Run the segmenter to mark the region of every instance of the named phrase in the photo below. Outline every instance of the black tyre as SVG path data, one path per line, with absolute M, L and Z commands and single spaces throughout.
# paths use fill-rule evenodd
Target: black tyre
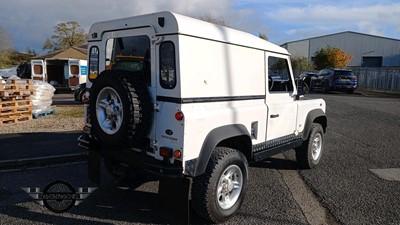
M 248 164 L 244 155 L 237 150 L 225 147 L 216 147 L 208 163 L 205 173 L 193 179 L 191 195 L 192 199 L 192 208 L 198 215 L 207 220 L 216 223 L 228 220 L 231 217 L 238 211 L 242 204 L 244 199 L 248 175 Z
M 131 181 L 131 183 L 133 182 L 137 184 L 139 184 L 147 180 L 150 180 L 151 176 L 151 175 L 146 172 L 145 170 L 141 169 L 133 168 L 123 162 L 120 162 L 108 156 L 104 156 L 104 166 L 106 170 L 112 177 L 116 183 L 122 183 Z
M 322 85 L 322 89 L 321 89 L 323 93 L 329 93 L 330 89 L 329 91 L 329 85 L 327 83 L 323 83 Z
M 295 149 L 296 154 L 296 158 L 298 162 L 302 167 L 306 169 L 310 169 L 315 167 L 319 164 L 323 151 L 324 134 L 323 129 L 321 125 L 317 123 L 313 123 L 311 127 L 310 133 L 308 139 L 303 142 L 302 146 L 299 147 Z
M 303 94 L 304 93 L 309 93 L 310 92 L 310 88 L 309 87 L 305 82 L 302 87 Z
M 150 96 L 144 81 L 137 79 L 129 79 L 129 71 L 117 70 L 112 70 L 108 71 L 103 71 L 95 81 L 90 90 L 89 111 L 92 124 L 91 131 L 95 138 L 100 144 L 104 144 L 115 149 L 122 147 L 131 146 L 142 141 L 147 136 L 150 129 L 152 118 L 152 105 Z
M 127 175 L 127 170 L 123 170 L 121 167 L 119 162 L 114 160 L 114 159 L 107 157 L 105 157 L 104 160 L 104 165 L 107 172 L 118 182 L 120 182 L 126 179 Z
M 82 90 L 79 94 L 79 102 L 82 102 L 80 103 L 84 102 L 84 95 L 88 92 L 88 88 L 87 90 L 86 88 Z

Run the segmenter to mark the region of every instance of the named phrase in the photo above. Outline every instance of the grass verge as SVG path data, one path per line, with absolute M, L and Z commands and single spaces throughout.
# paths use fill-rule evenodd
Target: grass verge
M 69 117 L 78 118 L 83 118 L 84 116 L 84 106 L 82 105 L 58 105 L 55 107 L 56 116 L 59 118 L 71 118 Z

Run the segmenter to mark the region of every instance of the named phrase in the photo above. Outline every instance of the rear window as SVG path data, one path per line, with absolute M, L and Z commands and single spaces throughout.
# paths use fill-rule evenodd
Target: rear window
M 34 65 L 34 74 L 40 75 L 43 74 L 43 69 L 42 65 Z
M 133 36 L 116 38 L 112 38 L 107 40 L 106 49 L 106 70 L 117 69 L 126 70 L 134 72 L 142 72 L 145 68 L 144 64 L 150 60 L 150 40 L 148 36 L 141 35 L 139 36 Z
M 72 75 L 79 75 L 79 66 L 77 65 L 70 65 L 70 71 Z
M 335 73 L 333 74 L 338 75 L 347 75 L 351 76 L 355 74 L 351 71 L 335 71 Z

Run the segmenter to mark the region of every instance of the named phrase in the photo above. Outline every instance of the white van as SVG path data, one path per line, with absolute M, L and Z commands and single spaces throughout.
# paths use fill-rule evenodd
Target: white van
M 68 58 L 47 58 L 43 60 L 41 59 L 35 59 L 31 60 L 32 79 L 37 80 L 42 80 L 51 84 L 56 88 L 69 88 L 73 89 L 79 84 L 86 82 L 87 72 L 87 60 L 76 59 Z

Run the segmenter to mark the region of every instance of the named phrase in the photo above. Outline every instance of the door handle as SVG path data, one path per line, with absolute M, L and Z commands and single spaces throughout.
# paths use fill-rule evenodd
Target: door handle
M 279 114 L 274 114 L 269 116 L 271 117 L 269 118 L 275 118 L 279 117 Z

